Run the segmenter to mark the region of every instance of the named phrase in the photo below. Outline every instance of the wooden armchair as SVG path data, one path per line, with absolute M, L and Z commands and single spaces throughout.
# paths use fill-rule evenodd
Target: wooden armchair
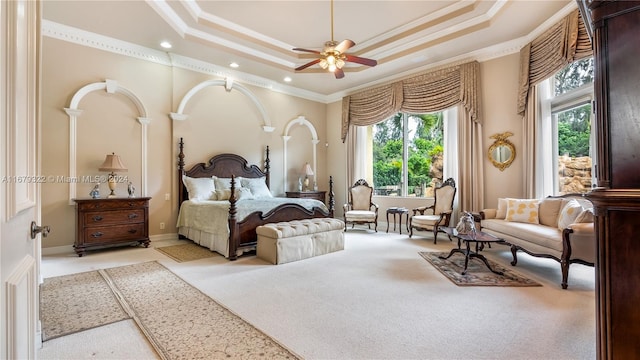
M 439 227 L 444 226 L 449 226 L 456 192 L 455 182 L 452 178 L 448 178 L 439 188 L 435 188 L 434 195 L 435 200 L 433 205 L 414 208 L 412 217 L 410 219 L 410 230 L 409 237 L 412 237 L 414 229 L 421 231 L 433 231 L 434 237 L 434 244 L 436 244 Z
M 343 205 L 344 212 L 345 232 L 347 229 L 347 224 L 351 222 L 352 228 L 357 224 L 367 224 L 369 228 L 372 222 L 377 233 L 378 205 L 372 202 L 373 188 L 363 179 L 359 179 L 349 190 L 349 198 L 348 203 Z

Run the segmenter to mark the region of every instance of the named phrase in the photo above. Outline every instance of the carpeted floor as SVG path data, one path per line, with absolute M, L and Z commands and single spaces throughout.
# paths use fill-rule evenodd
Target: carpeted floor
M 207 248 L 201 246 L 190 242 L 188 243 L 155 248 L 158 251 L 178 262 L 183 262 L 192 261 L 215 256 L 219 256 L 217 254 Z
M 542 286 L 542 285 L 522 275 L 491 260 L 487 260 L 494 271 L 504 272 L 501 276 L 490 271 L 482 261 L 476 258 L 471 258 L 468 263 L 467 271 L 465 275 L 461 274 L 464 268 L 465 255 L 461 254 L 455 254 L 448 259 L 442 259 L 441 256 L 446 257 L 450 252 L 419 252 L 419 254 L 455 284 L 459 286 Z
M 123 320 L 130 318 L 123 309 L 103 277 L 96 271 L 90 271 L 76 274 L 49 278 L 44 279 L 41 289 L 41 318 L 43 330 L 43 341 Z
M 73 329 L 77 331 L 114 322 L 111 312 L 122 313 L 132 318 L 162 359 L 262 358 L 269 359 L 297 359 L 297 356 L 223 306 L 187 283 L 156 261 L 48 279 L 49 286 L 43 287 L 42 319 L 56 319 L 56 321 L 43 321 L 43 332 L 61 335 L 60 329 Z M 81 317 L 79 309 L 98 302 L 109 304 L 95 309 L 91 318 L 87 320 L 92 325 L 77 325 Z M 67 313 L 68 307 L 59 303 L 73 302 L 71 314 Z M 104 298 L 119 299 L 120 303 L 109 301 L 100 301 Z M 82 291 L 93 285 L 100 291 Z M 78 289 L 77 282 L 88 285 Z
M 272 265 L 254 256 L 243 256 L 233 262 L 221 256 L 180 263 L 151 248 L 128 247 L 95 252 L 80 258 L 73 253 L 43 256 L 42 273 L 44 278 L 153 261 L 158 261 L 172 272 L 304 359 L 376 359 L 395 360 L 418 359 L 489 359 L 493 360 L 566 359 L 596 359 L 595 275 L 594 268 L 577 264 L 571 265 L 568 289 L 562 290 L 560 265 L 556 261 L 520 254 L 517 267 L 509 266 L 512 256 L 509 247 L 499 246 L 482 251 L 487 258 L 538 282 L 543 286 L 521 287 L 499 286 L 456 286 L 421 256 L 418 252 L 448 252 L 457 244 L 447 241 L 434 242 L 430 233 L 413 235 L 368 231 L 366 227 L 345 232 L 345 250 L 281 265 Z M 126 320 L 44 342 L 37 354 L 39 359 L 155 359 L 145 352 L 142 345 L 154 352 L 135 325 L 122 337 L 123 328 L 114 326 L 134 322 Z M 182 240 L 153 241 L 151 246 L 184 244 Z M 161 313 L 165 310 L 149 298 L 144 305 Z M 147 282 L 146 277 L 139 277 L 138 282 Z

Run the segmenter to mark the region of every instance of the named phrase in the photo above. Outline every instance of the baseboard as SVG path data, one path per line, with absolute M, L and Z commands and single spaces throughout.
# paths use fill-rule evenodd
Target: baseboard
M 76 253 L 72 245 L 63 245 L 65 246 L 50 247 L 42 248 L 42 256 Z M 149 237 L 151 242 L 155 241 L 178 240 L 178 233 L 171 233 L 169 234 L 164 234 L 152 235 Z
M 73 246 L 74 245 L 63 245 L 65 246 L 50 247 L 42 248 L 41 252 L 43 256 L 50 255 L 55 255 L 69 253 L 75 253 Z
M 172 240 L 177 240 L 178 238 L 178 234 L 176 233 L 170 233 L 168 234 L 164 234 L 152 235 L 149 237 L 151 242 L 155 241 Z

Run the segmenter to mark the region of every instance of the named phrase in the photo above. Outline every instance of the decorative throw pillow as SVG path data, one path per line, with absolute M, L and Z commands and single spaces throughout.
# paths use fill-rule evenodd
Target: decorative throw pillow
M 565 205 L 564 198 L 549 198 L 549 197 L 542 200 L 539 205 L 539 224 L 549 226 L 554 228 L 558 226 L 558 218 L 563 205 Z
M 528 223 L 537 224 L 539 223 L 538 215 L 539 207 L 539 200 L 535 199 L 507 199 L 507 212 L 506 219 L 507 221 Z
M 236 200 L 250 199 L 254 198 L 252 194 L 249 189 L 240 187 L 235 189 L 236 193 Z M 231 189 L 216 189 L 217 199 L 218 200 L 229 200 L 231 196 Z
M 498 206 L 496 215 L 496 219 L 504 219 L 506 218 L 507 208 L 507 199 L 505 198 L 499 198 L 498 201 Z
M 568 201 L 561 211 L 558 220 L 558 227 L 561 231 L 566 228 L 573 223 L 575 223 L 575 219 L 579 216 L 583 209 L 579 202 L 574 199 Z
M 265 198 L 269 198 L 273 197 L 269 189 L 266 184 L 266 177 L 261 177 L 259 178 L 242 178 L 241 183 L 242 187 L 250 190 L 252 195 L 256 199 Z
M 594 221 L 594 215 L 592 207 L 587 209 L 584 209 L 576 218 L 574 222 L 575 223 L 593 223 Z
M 231 178 L 222 178 L 215 176 L 211 176 L 214 181 L 216 189 L 220 190 L 221 189 L 230 189 Z M 237 178 L 235 178 L 235 186 L 236 188 L 241 187 L 240 180 Z
M 184 185 L 186 186 L 189 195 L 189 199 L 194 200 L 215 200 L 216 198 L 215 187 L 213 179 L 209 178 L 193 178 L 182 175 Z

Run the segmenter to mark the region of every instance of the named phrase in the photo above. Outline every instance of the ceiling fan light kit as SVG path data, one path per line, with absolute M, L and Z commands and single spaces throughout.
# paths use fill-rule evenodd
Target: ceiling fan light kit
M 352 40 L 346 39 L 339 43 L 334 41 L 333 32 L 333 0 L 331 0 L 331 40 L 326 42 L 322 52 L 314 50 L 310 50 L 301 48 L 294 48 L 293 51 L 299 51 L 308 52 L 320 55 L 319 58 L 300 66 L 295 69 L 295 71 L 301 71 L 318 63 L 321 68 L 333 73 L 337 79 L 344 78 L 344 73 L 343 68 L 346 62 L 351 62 L 373 67 L 377 65 L 377 60 L 369 59 L 347 54 L 346 51 L 356 44 Z

